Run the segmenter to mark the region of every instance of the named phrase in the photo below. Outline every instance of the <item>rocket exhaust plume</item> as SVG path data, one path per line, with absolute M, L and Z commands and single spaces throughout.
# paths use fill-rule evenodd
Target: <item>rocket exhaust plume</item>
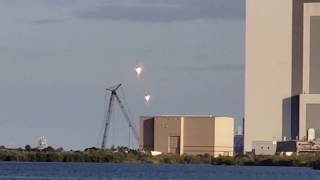
M 144 69 L 140 66 L 139 66 L 135 68 L 136 74 L 138 78 L 139 78 L 143 70 Z
M 151 96 L 147 94 L 146 96 L 145 94 L 145 102 L 148 103 L 149 103 L 149 102 L 151 98 Z

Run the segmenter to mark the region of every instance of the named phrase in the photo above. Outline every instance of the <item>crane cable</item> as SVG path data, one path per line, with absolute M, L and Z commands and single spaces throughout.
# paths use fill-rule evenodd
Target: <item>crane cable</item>
M 120 92 L 123 99 L 123 102 L 129 116 L 129 117 L 133 117 L 131 112 L 129 108 L 129 105 L 126 98 L 126 94 L 124 88 L 122 87 L 124 86 L 120 87 Z M 131 133 L 130 123 L 128 126 L 129 130 L 128 137 L 129 141 L 128 139 L 129 147 L 131 143 L 131 135 L 130 131 Z M 132 128 L 136 129 L 135 122 L 131 122 L 131 124 Z

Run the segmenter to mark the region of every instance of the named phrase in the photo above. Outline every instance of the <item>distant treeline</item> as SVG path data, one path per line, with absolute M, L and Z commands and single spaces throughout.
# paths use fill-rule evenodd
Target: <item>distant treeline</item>
M 83 151 L 65 151 L 61 148 L 55 149 L 51 147 L 42 150 L 34 149 L 27 145 L 25 148 L 13 149 L 0 148 L 0 161 L 18 161 L 41 162 L 84 162 L 107 163 L 151 163 L 155 164 L 159 163 L 174 164 L 201 164 L 224 165 L 256 166 L 284 166 L 307 167 L 312 167 L 315 169 L 320 169 L 320 155 L 289 156 L 246 156 L 224 157 L 220 157 L 214 158 L 208 154 L 202 155 L 182 155 L 182 156 L 170 154 L 165 154 L 157 156 L 152 156 L 150 152 L 142 152 L 124 147 L 120 147 L 104 150 L 93 148 L 89 148 Z

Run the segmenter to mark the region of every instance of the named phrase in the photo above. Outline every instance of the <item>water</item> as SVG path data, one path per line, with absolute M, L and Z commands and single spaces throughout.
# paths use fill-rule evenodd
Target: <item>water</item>
M 124 179 L 140 179 L 144 180 L 155 179 L 181 179 L 185 180 L 190 179 L 227 180 L 320 180 L 320 171 L 314 170 L 310 168 L 280 167 L 249 167 L 227 166 L 195 165 L 163 165 L 141 164 L 104 164 L 82 163 L 31 163 L 9 162 L 0 162 L 0 179 L 5 180 L 86 180 Z

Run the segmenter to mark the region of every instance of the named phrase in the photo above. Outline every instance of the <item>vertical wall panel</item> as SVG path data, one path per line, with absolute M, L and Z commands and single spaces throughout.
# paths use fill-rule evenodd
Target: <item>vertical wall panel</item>
M 310 93 L 313 94 L 320 94 L 320 16 L 312 16 L 310 19 L 310 85 Z
M 306 125 L 307 129 L 312 128 L 320 130 L 320 104 L 307 104 L 306 112 L 307 118 L 307 120 Z

